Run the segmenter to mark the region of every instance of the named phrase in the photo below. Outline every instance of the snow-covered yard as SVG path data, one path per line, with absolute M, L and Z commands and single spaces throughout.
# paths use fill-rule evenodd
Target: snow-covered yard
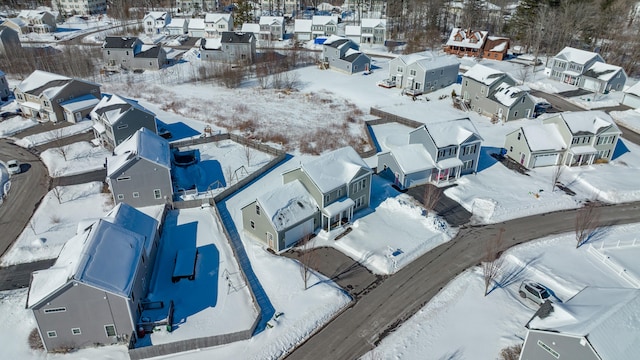
M 88 142 L 84 141 L 45 150 L 40 154 L 41 159 L 47 168 L 50 176 L 55 177 L 67 176 L 102 169 L 105 163 L 106 157 L 112 155 L 109 151 L 102 147 L 97 147 Z
M 90 130 L 93 122 L 85 120 L 73 125 L 27 136 L 16 141 L 15 144 L 23 147 L 29 148 L 47 143 L 59 141 L 67 137 L 89 131 Z

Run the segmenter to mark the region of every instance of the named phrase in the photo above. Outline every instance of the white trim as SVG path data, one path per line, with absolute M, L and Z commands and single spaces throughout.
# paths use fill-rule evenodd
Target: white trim
M 55 338 L 57 337 L 57 333 L 54 329 L 53 331 L 47 331 L 46 334 L 47 332 L 47 337 L 50 338 Z

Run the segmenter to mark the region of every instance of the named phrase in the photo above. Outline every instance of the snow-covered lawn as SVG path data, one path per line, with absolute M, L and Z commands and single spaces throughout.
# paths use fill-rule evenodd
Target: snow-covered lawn
M 326 246 L 335 248 L 361 263 L 374 273 L 388 275 L 396 272 L 418 257 L 455 236 L 457 230 L 449 228 L 446 221 L 426 210 L 413 198 L 405 194 L 401 194 L 394 190 L 387 181 L 374 176 L 372 183 L 372 191 L 371 210 L 355 214 L 352 229 L 348 234 L 338 240 L 327 237 L 324 231 L 314 239 L 314 246 Z
M 43 199 L 27 226 L 10 249 L 2 258 L 2 266 L 24 263 L 45 259 L 51 259 L 56 258 L 66 241 L 75 235 L 80 222 L 87 219 L 97 219 L 112 207 L 110 195 L 101 193 L 102 185 L 99 181 L 87 184 L 59 187 L 60 204 L 56 195 L 56 190 L 50 191 Z
M 14 117 L 0 121 L 0 137 L 6 137 L 11 136 L 21 131 L 39 124 L 38 122 L 31 119 L 28 119 L 21 116 L 16 116 Z
M 44 132 L 28 136 L 18 140 L 15 143 L 20 146 L 27 148 L 40 145 L 51 142 L 57 141 L 65 138 L 71 136 L 86 132 L 92 127 L 92 121 L 82 121 L 73 125 Z
M 631 110 L 621 111 L 614 111 L 610 112 L 610 115 L 616 122 L 625 127 L 636 132 L 640 133 L 640 112 L 636 109 Z
M 112 154 L 104 148 L 94 146 L 90 143 L 84 141 L 45 150 L 41 155 L 41 159 L 47 168 L 51 177 L 58 177 L 71 175 L 98 170 L 104 167 L 106 157 Z
M 362 359 L 422 359 L 426 353 L 430 359 L 495 359 L 502 348 L 523 342 L 526 331 L 524 326 L 537 309 L 535 303 L 518 297 L 518 287 L 523 280 L 535 281 L 547 286 L 556 297 L 551 300 L 565 302 L 586 286 L 615 287 L 632 287 L 614 271 L 606 267 L 587 251 L 588 245 L 575 249 L 575 234 L 570 233 L 539 240 L 513 248 L 503 254 L 505 261 L 504 272 L 500 275 L 501 285 L 485 297 L 482 273 L 479 267 L 469 269 L 452 281 L 434 298 L 411 318 L 382 341 L 377 348 L 365 355 Z M 602 238 L 592 244 L 597 248 L 602 241 L 632 240 L 640 229 L 640 224 L 610 227 Z M 640 255 L 640 246 L 634 246 L 624 251 L 636 256 Z M 640 267 L 636 260 L 628 270 L 640 275 Z

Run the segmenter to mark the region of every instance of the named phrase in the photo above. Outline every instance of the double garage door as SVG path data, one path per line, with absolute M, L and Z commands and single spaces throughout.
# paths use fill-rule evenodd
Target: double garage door
M 547 154 L 543 155 L 535 155 L 534 160 L 533 167 L 552 166 L 557 164 L 557 162 L 559 154 Z

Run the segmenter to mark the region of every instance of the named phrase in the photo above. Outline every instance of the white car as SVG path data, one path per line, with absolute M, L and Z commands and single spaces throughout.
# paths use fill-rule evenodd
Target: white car
M 21 172 L 20 163 L 16 160 L 11 160 L 7 162 L 7 168 L 9 173 L 13 175 L 13 174 L 17 174 Z

